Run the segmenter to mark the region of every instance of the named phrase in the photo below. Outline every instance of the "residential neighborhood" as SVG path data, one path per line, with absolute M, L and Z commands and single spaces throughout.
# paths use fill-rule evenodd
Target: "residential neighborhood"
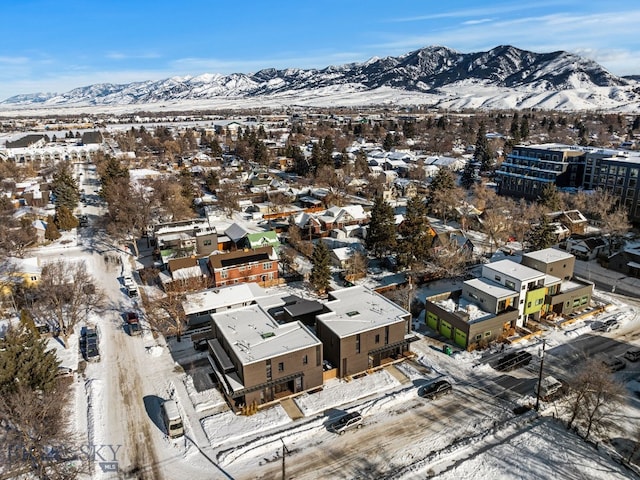
M 27 335 L 37 338 L 42 362 L 51 362 L 56 392 L 66 392 L 69 421 L 63 426 L 83 444 L 119 445 L 123 450 L 110 462 L 95 457 L 42 454 L 32 461 L 53 472 L 55 464 L 77 469 L 76 478 L 279 478 L 281 461 L 296 478 L 354 478 L 365 468 L 354 464 L 382 438 L 389 438 L 391 462 L 368 467 L 380 473 L 366 478 L 419 478 L 448 470 L 441 462 L 459 438 L 519 431 L 562 427 L 573 443 L 589 440 L 602 445 L 593 451 L 610 457 L 613 479 L 636 473 L 635 398 L 640 387 L 630 359 L 637 344 L 640 254 L 634 214 L 633 151 L 548 144 L 504 145 L 505 137 L 486 134 L 482 114 L 477 117 L 478 138 L 456 138 L 444 153 L 417 145 L 419 126 L 428 138 L 441 113 L 369 112 L 365 115 L 295 113 L 218 119 L 198 118 L 107 119 L 73 127 L 54 141 L 49 135 L 11 131 L 0 148 L 3 209 L 1 276 L 3 342 L 19 349 Z M 605 403 L 594 408 L 584 390 L 584 375 L 595 370 Z M 348 452 L 337 473 L 327 460 L 337 433 Z M 552 376 L 554 392 L 534 388 L 541 375 Z M 335 133 L 316 136 L 302 132 L 332 124 Z M 622 409 L 630 420 L 614 429 L 610 422 Z M 594 175 L 612 175 L 613 162 L 617 173 L 611 183 L 594 183 Z M 411 442 L 411 461 L 400 453 Z M 465 432 L 462 425 L 477 424 L 479 431 Z M 484 166 L 478 152 L 492 151 Z M 5 479 L 18 471 L 4 466 Z M 451 426 L 451 415 L 464 420 Z M 623 362 L 619 372 L 608 365 Z M 439 449 L 427 447 L 436 438 Z

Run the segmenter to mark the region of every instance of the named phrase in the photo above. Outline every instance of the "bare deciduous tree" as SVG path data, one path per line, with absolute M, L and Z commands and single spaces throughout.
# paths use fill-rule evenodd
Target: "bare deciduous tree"
M 66 347 L 68 338 L 82 321 L 86 321 L 89 313 L 99 310 L 105 306 L 105 296 L 102 290 L 97 287 L 95 279 L 88 271 L 85 262 L 68 262 L 61 259 L 47 264 L 43 267 L 40 280 L 33 294 L 33 303 L 27 307 L 33 319 L 49 325 L 60 330 Z
M 348 280 L 361 278 L 366 275 L 367 265 L 368 262 L 366 257 L 363 253 L 359 252 L 355 252 L 347 262 L 346 274 Z
M 68 417 L 63 410 L 68 396 L 68 389 L 61 386 L 48 395 L 22 386 L 13 392 L 0 395 L 0 424 L 4 425 L 0 436 L 3 446 L 0 450 L 0 463 L 8 467 L 3 473 L 16 478 L 26 475 L 33 475 L 40 479 L 63 480 L 76 478 L 80 473 L 88 473 L 88 466 L 77 457 L 78 450 L 76 441 L 68 434 Z M 56 401 L 52 401 L 51 395 L 54 395 Z
M 567 424 L 567 428 L 571 428 L 577 421 L 585 429 L 584 438 L 588 438 L 592 431 L 605 425 L 610 416 L 616 411 L 617 407 L 623 400 L 624 388 L 614 380 L 609 369 L 597 359 L 591 359 L 586 361 L 583 367 L 571 381 L 568 385 L 571 397 L 570 417 Z
M 185 299 L 185 292 L 174 290 L 170 290 L 167 292 L 163 292 L 157 296 L 152 297 L 143 295 L 143 300 L 145 308 L 147 320 L 152 328 L 165 336 L 175 335 L 179 342 L 186 327 L 186 315 L 182 304 Z

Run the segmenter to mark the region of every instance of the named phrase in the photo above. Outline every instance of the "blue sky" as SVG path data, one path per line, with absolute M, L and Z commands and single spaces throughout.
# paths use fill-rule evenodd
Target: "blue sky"
M 592 58 L 616 75 L 640 74 L 640 2 L 633 0 L 500 1 L 370 0 L 269 1 L 261 0 L 0 0 L 0 100 L 20 93 L 61 92 L 96 83 L 123 83 L 205 73 L 247 73 L 270 67 L 322 68 L 329 65 L 365 61 L 373 56 L 394 56 L 430 45 L 443 45 L 464 53 L 481 51 L 507 44 L 538 53 L 565 50 Z

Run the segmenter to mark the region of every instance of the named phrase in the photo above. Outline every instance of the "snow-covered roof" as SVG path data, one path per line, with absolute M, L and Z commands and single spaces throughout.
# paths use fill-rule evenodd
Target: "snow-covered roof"
M 545 249 L 527 253 L 524 254 L 523 257 L 527 257 L 536 260 L 541 261 L 548 264 L 562 260 L 568 260 L 575 257 L 568 252 L 552 248 Z
M 388 325 L 404 321 L 410 313 L 379 294 L 362 286 L 359 285 L 334 291 L 330 294 L 333 299 L 325 304 L 331 311 L 317 316 L 317 320 L 324 324 L 337 335 L 342 338 Z
M 467 285 L 481 291 L 494 298 L 501 299 L 514 296 L 515 295 L 519 295 L 519 292 L 509 289 L 498 283 L 486 278 L 476 278 L 463 282 Z
M 320 340 L 300 322 L 291 322 L 280 325 L 259 305 L 252 305 L 242 308 L 220 312 L 210 315 L 218 333 L 224 336 L 226 342 L 231 348 L 238 359 L 245 365 L 269 359 L 321 344 Z
M 265 290 L 257 284 L 249 282 L 230 286 L 211 289 L 195 293 L 187 294 L 182 304 L 185 314 L 190 315 L 213 310 L 252 301 L 267 295 Z
M 485 269 L 489 269 L 495 272 L 503 274 L 522 281 L 534 280 L 543 278 L 545 274 L 539 271 L 512 261 L 512 260 L 505 259 L 483 265 L 483 276 L 485 276 Z

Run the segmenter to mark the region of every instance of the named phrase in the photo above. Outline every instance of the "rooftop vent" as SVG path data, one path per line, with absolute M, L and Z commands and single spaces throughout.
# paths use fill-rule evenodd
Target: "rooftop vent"
M 352 317 L 360 314 L 359 313 L 358 311 L 349 311 L 351 312 L 347 312 L 346 314 L 348 317 Z
M 264 340 L 265 339 L 276 336 L 274 332 L 265 332 L 261 334 L 261 336 Z

